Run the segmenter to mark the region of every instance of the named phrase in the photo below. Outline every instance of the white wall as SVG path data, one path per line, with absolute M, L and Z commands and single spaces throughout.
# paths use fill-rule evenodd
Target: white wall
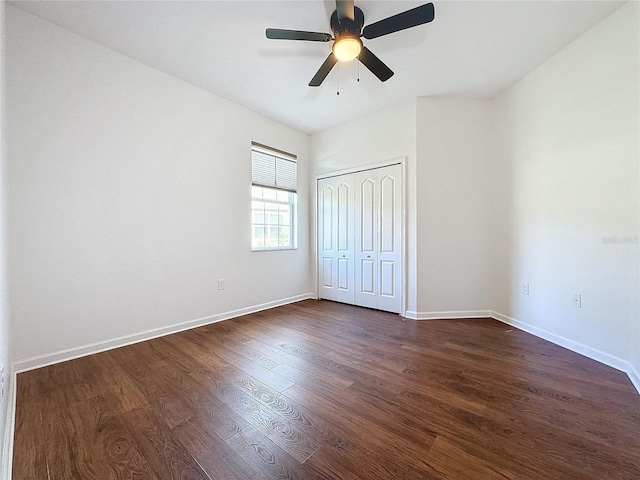
M 558 339 L 566 339 L 575 347 L 604 359 L 635 362 L 636 371 L 640 371 L 638 329 L 640 320 L 639 299 L 639 158 L 639 87 L 640 55 L 638 2 L 630 2 L 546 62 L 497 99 L 502 141 L 497 170 L 502 172 L 490 187 L 498 191 L 493 208 L 502 220 L 496 224 L 493 263 L 495 267 L 493 285 L 494 310 Z M 582 308 L 572 307 L 572 294 L 582 294 Z M 530 296 L 521 295 L 522 283 L 530 283 Z
M 415 100 L 376 112 L 346 124 L 340 125 L 311 136 L 310 147 L 310 157 L 312 161 L 311 176 L 312 188 L 315 188 L 316 176 L 325 173 L 354 168 L 406 157 L 405 203 L 407 224 L 406 254 L 407 260 L 407 309 L 414 312 L 417 304 L 416 289 L 417 274 L 416 269 L 416 232 L 415 228 L 416 208 L 416 167 L 415 160 L 416 144 L 415 133 L 416 111 Z
M 279 124 L 12 7 L 8 6 L 7 83 L 8 92 L 9 232 L 12 356 L 17 361 L 57 352 L 232 311 L 313 292 L 309 270 L 308 136 Z M 300 179 L 298 245 L 297 251 L 250 252 L 250 144 L 252 140 L 298 154 Z M 217 279 L 226 279 L 226 290 L 217 291 Z
M 9 326 L 7 302 L 8 298 L 7 290 L 6 267 L 5 255 L 6 247 L 5 207 L 6 203 L 5 167 L 6 163 L 6 141 L 5 132 L 6 126 L 5 105 L 5 3 L 4 0 L 0 2 L 0 364 L 3 370 L 3 376 L 0 380 L 2 392 L 0 400 L 0 438 L 3 442 L 3 447 L 0 451 L 0 477 L 5 473 L 9 460 L 10 449 L 8 445 L 12 444 L 6 436 L 10 435 L 11 414 L 10 403 L 12 374 L 10 365 L 9 342 Z
M 491 236 L 491 218 L 490 202 L 495 144 L 493 108 L 490 101 L 453 99 L 419 98 L 417 104 L 417 193 L 418 269 L 418 318 L 477 315 L 486 316 L 491 304 L 489 283 Z

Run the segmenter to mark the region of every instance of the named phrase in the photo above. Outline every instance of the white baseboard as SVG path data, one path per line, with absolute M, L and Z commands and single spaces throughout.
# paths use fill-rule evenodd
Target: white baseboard
M 640 375 L 638 371 L 634 369 L 634 368 L 630 363 L 629 366 L 629 370 L 626 372 L 630 380 L 640 395 Z
M 304 294 L 231 311 L 155 329 L 149 330 L 104 341 L 89 344 L 60 351 L 28 358 L 13 362 L 13 371 L 18 373 L 77 358 L 128 345 L 175 333 L 186 330 L 222 321 L 308 299 L 315 298 L 313 293 Z
M 407 311 L 405 314 L 405 318 L 415 320 L 424 320 L 447 319 L 462 319 L 485 318 L 490 318 L 492 312 L 489 310 L 472 310 L 470 311 L 446 311 L 424 312 L 419 312 Z
M 552 333 L 545 330 L 491 310 L 490 316 L 497 320 L 543 339 L 555 344 L 563 347 L 621 371 L 626 373 L 640 395 L 640 377 L 631 364 L 632 363 L 583 344 Z
M 546 340 L 597 361 L 622 371 L 626 371 L 628 364 L 626 361 L 580 343 L 552 333 L 545 330 L 494 311 L 492 311 L 491 317 L 504 323 Z
M 8 480 L 12 478 L 13 442 L 14 438 L 15 426 L 16 398 L 16 372 L 10 372 L 9 376 L 9 383 L 7 391 L 8 398 L 5 425 L 5 429 L 3 442 L 2 455 L 3 462 L 0 473 L 0 478 Z

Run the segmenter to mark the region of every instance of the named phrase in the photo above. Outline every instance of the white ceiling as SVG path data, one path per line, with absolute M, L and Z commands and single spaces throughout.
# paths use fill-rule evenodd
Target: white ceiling
M 616 1 L 434 1 L 436 17 L 433 23 L 363 42 L 396 73 L 389 81 L 382 83 L 361 65 L 360 82 L 356 82 L 359 63 L 351 62 L 333 69 L 320 88 L 307 87 L 308 83 L 331 50 L 331 43 L 272 40 L 265 39 L 265 27 L 286 28 L 330 33 L 329 17 L 335 8 L 334 1 L 309 0 L 301 1 L 147 1 L 18 1 L 11 4 L 126 55 L 304 132 L 313 133 L 380 109 L 421 96 L 455 96 L 490 98 L 507 88 L 623 4 Z M 365 14 L 365 25 L 427 2 L 423 1 L 385 1 L 355 0 Z M 340 96 L 336 95 L 339 76 Z

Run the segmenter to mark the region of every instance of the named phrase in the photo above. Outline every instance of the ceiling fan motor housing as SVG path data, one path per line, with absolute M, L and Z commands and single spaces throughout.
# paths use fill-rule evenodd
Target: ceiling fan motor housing
M 364 15 L 361 9 L 354 7 L 354 20 L 347 18 L 339 19 L 337 11 L 334 11 L 330 19 L 330 26 L 336 39 L 343 35 L 353 36 L 359 39 L 364 23 Z

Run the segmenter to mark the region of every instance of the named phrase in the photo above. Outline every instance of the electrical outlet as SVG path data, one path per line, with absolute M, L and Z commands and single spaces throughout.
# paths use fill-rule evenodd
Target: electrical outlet
M 223 279 L 219 279 L 218 282 L 218 290 L 224 290 L 225 288 L 225 280 Z
M 581 295 L 579 294 L 574 294 L 573 297 L 573 306 L 576 307 L 581 308 Z
M 530 290 L 529 289 L 529 285 L 528 283 L 524 283 L 522 287 L 522 294 L 525 295 L 529 295 Z

